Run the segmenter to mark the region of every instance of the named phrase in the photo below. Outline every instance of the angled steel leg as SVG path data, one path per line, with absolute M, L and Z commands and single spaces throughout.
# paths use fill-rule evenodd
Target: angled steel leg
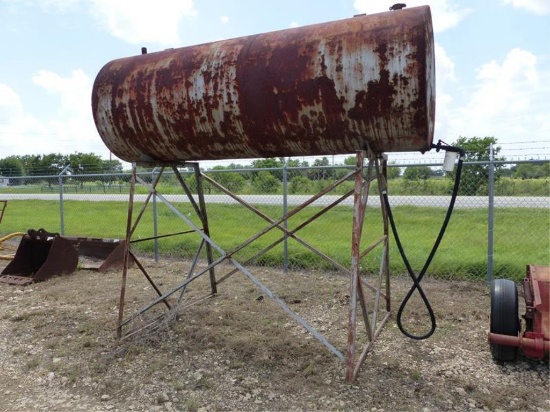
M 348 325 L 348 334 L 346 358 L 346 381 L 351 382 L 355 380 L 368 353 L 372 348 L 382 328 L 389 318 L 390 314 L 389 287 L 388 246 L 388 229 L 386 218 L 385 209 L 382 208 L 382 218 L 384 222 L 384 233 L 379 240 L 362 251 L 361 246 L 361 239 L 365 222 L 365 213 L 374 172 L 376 180 L 380 188 L 385 181 L 384 173 L 385 169 L 380 166 L 379 159 L 369 150 L 368 157 L 369 162 L 366 177 L 363 176 L 365 155 L 363 151 L 357 152 L 356 165 L 357 173 L 355 178 L 354 208 L 351 253 L 350 288 L 350 295 Z M 372 301 L 366 301 L 360 270 L 360 260 L 380 244 L 383 249 L 376 285 L 369 287 L 375 293 Z M 362 320 L 364 324 L 367 340 L 360 355 L 356 361 L 357 321 L 357 306 L 358 302 L 361 309 Z M 385 301 L 385 314 L 380 314 L 381 298 Z

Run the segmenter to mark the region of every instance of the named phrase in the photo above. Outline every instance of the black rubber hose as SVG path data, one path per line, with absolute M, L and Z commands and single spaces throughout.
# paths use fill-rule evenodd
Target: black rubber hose
M 435 331 L 436 327 L 436 321 L 434 313 L 430 303 L 423 290 L 420 283 L 432 261 L 444 235 L 451 216 L 458 193 L 463 162 L 464 152 L 462 149 L 450 146 L 441 146 L 441 140 L 435 147 L 438 151 L 442 148 L 448 151 L 458 152 L 460 155 L 456 173 L 454 185 L 450 203 L 441 229 L 429 255 L 420 273 L 416 276 L 407 258 L 398 234 L 386 190 L 383 191 L 383 198 L 391 228 L 400 254 L 406 267 L 407 271 L 413 282 L 413 285 L 403 300 L 397 313 L 397 324 L 401 332 L 408 337 L 417 340 L 421 340 L 429 338 Z M 403 312 L 408 302 L 412 296 L 416 289 L 421 297 L 429 314 L 430 320 L 430 329 L 425 335 L 415 335 L 407 331 L 402 324 L 402 320 Z

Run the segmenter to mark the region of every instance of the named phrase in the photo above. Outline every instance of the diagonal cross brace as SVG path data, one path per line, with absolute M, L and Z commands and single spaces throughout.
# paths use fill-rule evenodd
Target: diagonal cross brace
M 281 308 L 318 340 L 340 359 L 344 361 L 344 355 L 314 328 L 310 325 L 287 305 L 284 301 L 277 296 L 247 269 L 233 258 L 229 257 L 226 252 L 188 218 L 176 208 L 162 195 L 137 176 L 137 181 L 143 185 L 149 190 L 154 192 L 159 199 L 173 212 L 198 233 L 203 239 L 220 253 L 221 257 L 208 266 L 212 267 L 227 259 L 241 271 L 268 296 L 274 300 Z M 208 268 L 200 273 L 187 279 L 183 282 L 163 294 L 145 308 L 143 308 L 135 315 L 132 318 L 145 311 L 149 308 L 162 301 L 194 280 L 210 269 Z M 132 319 L 127 319 L 124 324 L 128 323 Z

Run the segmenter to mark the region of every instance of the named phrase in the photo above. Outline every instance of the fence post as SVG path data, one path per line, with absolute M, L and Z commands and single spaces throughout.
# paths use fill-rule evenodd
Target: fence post
M 153 219 L 154 241 L 154 252 L 155 262 L 159 262 L 159 253 L 158 240 L 157 236 L 158 236 L 157 203 L 157 200 L 156 189 L 154 194 L 153 192 Z M 152 180 L 154 183 L 155 179 L 156 167 L 155 167 L 152 172 Z
M 65 235 L 64 218 L 64 211 L 63 190 L 63 184 L 62 177 L 68 169 L 70 166 L 70 164 L 67 164 L 61 171 L 58 175 L 59 198 L 60 218 L 60 229 L 61 235 Z
M 283 209 L 283 213 L 285 217 L 288 212 L 288 175 L 287 171 L 288 163 L 289 158 L 288 157 L 283 166 Z M 283 223 L 285 230 L 283 248 L 284 246 L 284 260 L 283 265 L 284 273 L 287 274 L 288 272 L 289 261 L 288 256 L 288 238 L 286 230 L 288 229 L 288 223 L 286 217 Z
M 494 162 L 494 150 L 493 143 L 490 143 L 489 152 L 489 171 L 488 194 L 488 253 L 487 282 L 492 282 L 494 268 L 493 263 L 494 255 L 494 171 L 495 167 Z

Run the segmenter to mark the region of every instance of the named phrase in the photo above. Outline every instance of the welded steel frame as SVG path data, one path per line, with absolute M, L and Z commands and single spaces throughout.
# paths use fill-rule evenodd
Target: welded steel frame
M 360 369 L 391 313 L 388 241 L 388 220 L 381 194 L 386 190 L 386 158 L 371 152 L 357 151 L 354 169 L 278 219 L 271 218 L 202 172 L 198 163 L 185 163 L 184 167 L 192 167 L 196 178 L 198 204 L 178 169 L 182 164 L 163 165 L 150 185 L 137 175 L 136 164 L 132 164 L 124 255 L 117 327 L 117 338 L 124 339 L 137 333 L 146 328 L 155 327 L 162 320 L 179 314 L 188 307 L 217 293 L 218 285 L 240 271 L 267 296 L 275 301 L 284 311 L 324 345 L 346 365 L 346 381 L 351 382 L 355 380 Z M 328 261 L 337 269 L 350 275 L 348 333 L 346 351 L 339 350 L 295 312 L 288 305 L 252 274 L 247 265 L 287 238 L 291 238 Z M 132 237 L 150 200 L 154 196 L 161 201 L 202 239 L 185 280 L 164 292 L 160 290 L 131 249 Z M 239 203 L 268 222 L 267 226 L 228 252 L 224 251 L 210 236 L 202 181 L 207 181 Z M 354 199 L 351 245 L 351 268 L 345 267 L 299 237 L 297 232 L 352 195 Z M 124 319 L 125 294 L 129 264 L 132 259 L 156 292 L 158 297 L 128 317 Z M 168 201 L 156 188 L 164 170 L 167 166 L 171 167 L 200 220 L 202 228 L 197 226 Z M 383 232 L 379 239 L 365 248 L 360 245 L 365 222 L 366 208 L 370 195 L 370 188 L 373 181 L 378 183 Z M 287 220 L 353 176 L 355 187 L 291 230 L 287 227 Z M 237 261 L 233 256 L 261 236 L 275 228 L 283 232 L 280 238 L 243 263 Z M 211 289 L 210 294 L 186 305 L 182 305 L 187 285 L 209 272 Z M 361 259 L 378 247 L 382 248 L 379 270 L 373 285 L 368 283 L 361 272 L 360 263 Z M 159 303 L 164 303 L 168 312 L 165 316 L 161 315 L 143 327 L 123 335 L 122 328 Z M 139 213 L 134 219 L 134 202 L 136 182 L 146 187 L 149 192 Z M 222 262 L 230 262 L 235 268 L 217 279 L 215 269 Z M 362 321 L 365 334 L 360 354 L 356 357 L 358 329 L 358 320 Z M 205 246 L 208 263 L 207 268 L 197 271 L 197 263 Z M 168 298 L 179 292 L 176 305 L 170 305 Z M 365 298 L 365 287 L 375 296 L 370 301 Z M 212 249 L 219 251 L 220 257 L 214 260 Z M 364 169 L 365 157 L 368 157 L 368 168 Z M 360 317 L 357 312 L 360 306 Z

